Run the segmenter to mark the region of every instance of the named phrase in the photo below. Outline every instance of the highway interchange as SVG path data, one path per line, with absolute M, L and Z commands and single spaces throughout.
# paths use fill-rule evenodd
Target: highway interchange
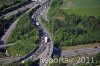
M 17 57 L 17 60 L 15 61 L 27 61 L 29 59 L 35 60 L 39 58 L 51 58 L 51 57 L 53 50 L 53 43 L 51 35 L 49 33 L 40 21 L 39 18 L 40 20 L 40 18 L 43 14 L 44 10 L 45 10 L 50 7 L 50 6 L 52 2 L 52 0 L 48 0 L 48 1 L 41 5 L 40 8 L 35 11 L 31 17 L 32 24 L 35 25 L 37 26 L 35 27 L 39 27 L 38 28 L 41 34 L 41 38 L 40 41 L 41 41 L 37 50 L 35 52 L 34 50 L 30 51 L 30 53 L 25 56 L 21 57 Z M 62 56 L 70 57 L 80 55 L 78 54 L 83 54 L 79 52 L 82 52 L 87 53 L 96 52 L 100 51 L 100 48 L 95 49 L 91 48 L 93 49 L 90 48 L 88 49 L 87 49 L 83 50 L 85 49 L 81 50 L 83 49 L 79 50 L 80 51 L 76 53 L 74 50 L 70 51 L 64 51 L 62 52 Z M 5 15 L 6 16 L 8 17 L 9 16 L 13 14 L 18 12 L 18 10 L 14 11 L 10 13 Z M 49 41 L 46 43 L 44 40 L 45 35 L 47 38 L 48 36 Z M 40 66 L 47 66 L 47 63 L 40 63 Z M 33 7 L 33 3 L 34 5 L 38 4 L 33 2 L 30 7 L 30 8 Z M 36 21 L 37 22 L 39 22 L 39 25 L 36 25 Z M 84 52 L 87 50 L 88 50 L 88 52 Z M 20 9 L 25 10 L 23 8 Z M 28 5 L 27 7 L 29 8 Z M 27 9 L 26 7 L 25 9 Z
M 38 10 L 36 10 L 36 12 L 34 12 L 31 18 L 32 19 L 32 24 L 36 24 L 36 22 L 39 22 L 39 25 L 37 25 L 38 29 L 40 30 L 42 35 L 41 35 L 41 43 L 40 43 L 41 44 L 36 52 L 32 54 L 32 52 L 26 56 L 22 58 L 21 61 L 24 61 L 29 59 L 33 59 L 33 60 L 39 57 L 41 58 L 51 58 L 52 52 L 53 52 L 53 42 L 51 37 L 48 31 L 45 29 L 45 27 L 39 22 L 40 17 L 42 16 L 41 14 L 43 13 L 46 8 L 50 7 L 51 4 L 51 1 L 50 0 L 48 1 L 40 7 Z M 45 35 L 46 37 L 48 37 L 49 40 L 47 43 L 44 40 Z M 40 63 L 40 66 L 47 66 L 47 63 Z M 46 48 L 48 48 L 48 51 L 44 53 L 43 52 Z M 43 53 L 43 55 L 41 55 Z M 45 54 L 45 53 L 47 53 Z M 29 56 L 29 55 L 31 55 Z M 41 56 L 40 55 L 41 55 Z M 26 58 L 26 59 L 25 59 Z
M 46 54 L 44 54 L 45 56 L 44 57 L 51 57 L 53 51 L 53 43 L 49 33 L 44 29 L 43 25 L 41 24 L 39 26 L 37 26 L 41 32 L 42 34 L 42 36 L 41 36 L 41 42 L 39 47 L 35 53 L 33 49 L 29 54 L 27 54 L 26 56 L 23 56 L 23 57 L 18 57 L 16 59 L 18 59 L 18 61 L 25 61 L 29 59 L 33 59 L 33 60 L 37 58 L 40 56 L 40 57 L 43 57 L 43 56 L 40 56 L 42 52 L 43 53 L 44 50 L 47 48 L 49 48 L 47 52 L 45 52 Z M 51 4 L 51 1 L 47 1 L 47 2 L 41 5 L 41 7 L 38 10 L 36 10 L 36 12 L 33 13 L 33 15 L 32 15 L 32 22 L 33 22 L 33 20 L 36 20 L 36 21 L 34 21 L 34 24 L 36 24 L 37 21 L 41 17 L 42 12 L 48 7 L 50 7 Z M 27 9 L 27 7 L 25 8 L 22 7 L 22 8 L 20 8 L 19 9 L 5 15 L 6 17 L 11 16 L 13 14 L 17 13 L 19 10 L 24 10 Z M 44 42 L 44 37 L 47 36 L 51 40 L 47 43 Z M 46 64 L 40 64 L 40 66 L 46 66 Z M 4 45 L 0 47 L 6 47 L 6 45 Z M 34 5 L 37 4 L 35 3 L 33 1 Z M 32 5 L 32 4 L 31 4 Z M 28 5 L 29 6 L 29 5 Z M 34 17 L 33 17 L 34 16 Z M 33 24 L 33 23 L 32 24 Z M 9 31 L 8 32 L 9 32 Z M 8 34 L 8 33 L 7 33 Z M 51 44 L 52 44 L 52 45 Z M 7 45 L 8 46 L 8 45 Z M 6 60 L 6 59 L 5 59 Z
M 51 37 L 48 31 L 47 32 L 45 28 L 40 22 L 38 26 L 37 26 L 39 30 L 40 30 L 42 35 L 41 36 L 41 42 L 39 47 L 35 53 L 33 49 L 29 54 L 25 55 L 27 56 L 19 57 L 21 58 L 17 61 L 25 61 L 29 59 L 33 59 L 34 60 L 38 58 L 38 57 L 43 58 L 43 57 L 50 58 L 52 54 L 53 50 L 53 42 Z M 41 7 L 37 10 L 35 11 L 37 12 L 34 12 L 31 18 L 32 20 L 32 24 L 36 24 L 36 23 L 40 18 L 42 15 L 42 14 L 46 8 L 50 7 L 51 3 L 51 0 L 50 0 L 45 3 L 41 5 Z M 47 36 L 49 40 L 50 41 L 46 43 L 44 40 L 44 37 Z M 40 66 L 46 66 L 47 64 L 48 63 L 44 64 L 45 63 L 42 64 L 41 62 Z M 43 51 L 45 51 L 47 49 L 49 50 L 45 52 L 47 54 L 44 54 Z M 43 54 L 41 57 L 42 52 L 43 53 Z M 12 13 L 13 15 L 13 12 Z M 9 12 L 9 14 L 10 14 L 10 13 Z

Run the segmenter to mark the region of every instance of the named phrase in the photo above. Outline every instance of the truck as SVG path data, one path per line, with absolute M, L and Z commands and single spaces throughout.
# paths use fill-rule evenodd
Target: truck
M 48 41 L 48 37 L 45 37 L 45 43 L 49 42 Z
M 36 25 L 39 26 L 40 25 L 39 22 L 36 22 Z

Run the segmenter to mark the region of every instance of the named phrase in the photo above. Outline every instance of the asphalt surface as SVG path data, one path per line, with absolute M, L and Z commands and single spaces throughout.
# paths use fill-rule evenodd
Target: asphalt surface
M 13 42 L 12 44 L 0 45 L 0 48 L 4 48 L 15 45 Z
M 53 45 L 52 38 L 51 38 L 49 33 L 47 32 L 45 28 L 42 24 L 41 22 L 39 26 L 37 26 L 38 28 L 41 32 L 41 42 L 38 49 L 36 49 L 38 50 L 34 52 L 34 50 L 30 51 L 30 53 L 22 57 L 18 58 L 15 58 L 20 60 L 18 61 L 25 61 L 29 59 L 33 59 L 34 60 L 40 56 L 46 48 L 48 48 L 50 49 L 46 52 L 47 54 L 43 54 L 47 56 L 45 57 L 51 57 L 53 50 Z M 46 3 L 42 4 L 40 8 L 37 10 L 35 11 L 37 12 L 34 12 L 31 19 L 32 19 L 32 24 L 36 24 L 37 20 L 42 16 L 41 14 L 43 13 L 46 8 L 50 7 L 51 1 L 47 1 Z M 46 43 L 44 40 L 46 40 L 43 38 L 47 37 L 48 37 L 48 38 L 50 41 Z M 5 46 L 7 46 L 6 44 Z M 41 57 L 43 57 L 42 55 Z M 12 13 L 13 13 L 13 12 L 12 11 Z M 9 32 L 9 31 L 8 30 L 8 32 Z M 7 34 L 8 34 L 8 33 L 7 32 Z M 3 46 L 2 45 L 2 47 L 3 47 Z M 48 52 L 49 52 L 50 53 L 48 53 Z
M 15 30 L 13 29 L 17 26 L 16 25 L 18 22 L 21 16 L 20 17 L 16 19 L 10 27 L 5 33 L 1 39 L 2 42 L 3 40 L 3 44 L 6 44 L 7 46 L 6 42 L 9 36 L 10 34 L 11 36 L 12 30 Z M 36 7 L 39 5 L 37 4 L 33 4 L 36 6 L 32 7 L 32 9 Z M 28 13 L 31 9 L 30 9 L 25 13 Z M 12 12 L 11 12 L 12 14 L 14 13 Z M 10 16 L 10 15 L 9 14 L 9 16 Z
M 41 6 L 38 10 L 37 9 L 35 13 L 34 11 L 34 14 L 32 16 L 32 24 L 35 24 L 36 25 L 37 20 L 39 23 L 38 27 L 37 25 L 38 28 L 41 32 L 41 42 L 39 47 L 36 52 L 33 51 L 31 52 L 26 56 L 20 59 L 22 60 L 19 61 L 25 61 L 29 59 L 33 59 L 34 60 L 38 58 L 39 58 L 43 57 L 42 58 L 46 57 L 47 58 L 51 58 L 51 57 L 53 50 L 53 42 L 51 37 L 49 33 L 45 28 L 42 23 L 41 23 L 38 21 L 42 15 L 41 15 L 44 11 L 46 8 L 50 7 L 51 3 L 49 0 L 48 2 L 47 2 Z M 49 38 L 47 39 L 51 40 L 46 43 L 44 38 L 47 37 Z M 44 64 L 41 63 L 40 62 L 40 66 L 45 66 L 48 64 L 46 63 L 47 64 L 43 63 Z M 46 50 L 48 51 L 46 52 L 43 54 L 42 53 Z M 48 47 L 48 50 L 47 49 Z M 41 56 L 41 54 L 42 54 L 42 55 Z
M 21 12 L 25 10 L 33 7 L 34 5 L 35 3 L 36 5 L 36 2 L 32 2 L 32 3 L 26 5 L 21 7 L 22 8 L 19 8 L 15 10 L 4 15 L 5 17 L 6 18 L 14 14 Z
M 36 5 L 37 4 L 41 4 L 41 5 L 47 1 L 48 0 L 45 0 L 41 1 L 41 3 L 39 2 L 33 2 L 24 6 L 22 6 L 22 7 L 10 12 L 4 15 L 5 17 L 6 18 L 12 15 L 23 11 L 27 9 L 29 9 Z
M 43 14 L 44 10 L 48 9 L 50 6 L 52 2 L 51 0 L 50 0 L 45 3 L 41 5 L 41 7 L 34 12 L 31 18 L 32 20 L 32 24 L 34 25 L 35 24 L 36 26 L 36 22 L 39 22 L 39 25 L 37 26 L 38 28 L 41 32 L 41 40 L 40 38 L 41 41 L 39 46 L 37 50 L 35 52 L 34 50 L 30 51 L 30 53 L 22 57 L 13 58 L 9 59 L 8 57 L 8 59 L 4 59 L 4 60 L 8 60 L 7 61 L 15 59 L 21 61 L 27 61 L 29 59 L 35 60 L 39 58 L 51 58 L 51 57 L 53 50 L 53 43 L 51 35 L 49 33 L 43 25 L 39 20 L 40 18 Z M 61 56 L 64 57 L 62 56 L 70 57 L 84 54 L 95 53 L 100 51 L 100 47 L 96 48 L 87 48 L 74 50 L 64 51 L 61 52 Z M 32 8 L 34 4 L 30 4 L 32 5 L 24 6 L 23 7 L 12 12 L 5 15 L 7 17 L 13 14 L 14 14 L 19 11 L 22 10 L 29 8 L 29 7 Z M 47 66 L 48 63 L 40 63 L 40 66 Z M 46 44 L 44 37 L 48 37 L 49 40 Z M 45 52 L 45 53 L 42 52 L 46 51 Z
M 37 26 L 42 32 L 44 36 L 48 37 L 50 41 L 48 42 L 47 47 L 48 49 L 45 50 L 49 50 L 45 52 L 40 58 L 51 58 L 51 57 L 53 50 L 53 42 L 51 36 L 48 31 L 47 31 L 43 25 L 39 20 L 39 19 L 43 14 L 45 10 L 49 8 L 52 2 L 51 0 L 50 0 L 47 2 L 42 6 L 40 7 L 42 8 L 40 8 L 36 11 L 32 17 L 33 21 L 36 21 L 41 23 L 39 24 L 41 25 Z M 40 63 L 40 66 L 47 66 L 48 63 Z M 33 22 L 33 24 L 34 24 L 34 23 Z M 48 60 L 48 62 L 49 62 L 49 61 Z
M 39 26 L 37 26 L 39 28 L 39 30 L 41 30 L 41 33 L 43 33 L 43 35 L 41 36 L 41 43 L 40 43 L 41 44 L 35 53 L 33 49 L 30 53 L 23 57 L 17 57 L 17 58 L 10 58 L 9 59 L 7 58 L 6 59 L 4 58 L 4 60 L 10 60 L 9 63 L 10 61 L 14 61 L 14 59 L 20 60 L 19 61 L 24 61 L 29 59 L 33 59 L 33 60 L 39 57 L 40 54 L 43 52 L 45 49 L 48 48 L 47 45 L 51 45 L 51 47 L 48 47 L 51 48 L 51 50 L 49 48 L 50 54 L 47 51 L 48 55 L 46 55 L 48 57 L 51 56 L 52 53 L 53 52 L 53 45 L 50 44 L 54 44 L 50 42 L 50 43 L 48 42 L 48 43 L 45 43 L 44 38 L 46 35 L 48 38 L 51 39 L 51 37 L 49 37 L 49 35 L 46 33 L 46 31 L 41 23 Z M 34 18 L 32 18 L 32 20 L 35 19 L 35 20 L 38 20 L 44 10 L 45 9 L 50 6 L 51 3 L 50 3 L 50 1 L 46 2 L 46 3 L 41 5 L 41 7 L 34 13 L 33 16 L 36 16 Z M 18 11 L 26 9 L 29 5 L 28 6 L 25 6 L 16 10 L 5 15 L 5 17 L 8 17 L 11 16 L 13 14 L 17 13 Z M 4 45 L 0 47 L 11 46 L 12 44 L 11 45 Z M 14 27 L 18 20 L 20 19 L 17 20 L 17 21 L 14 23 Z M 35 23 L 34 24 L 36 24 L 36 21 L 34 21 Z M 10 29 L 9 30 L 11 30 L 13 27 Z M 9 34 L 9 33 L 6 33 Z M 45 6 L 46 6 L 46 7 Z M 33 21 L 32 21 L 33 22 Z M 9 32 L 9 31 L 8 31 Z M 10 31 L 11 32 L 11 31 Z M 5 35 L 6 36 L 6 35 Z M 4 39 L 4 38 L 3 38 Z M 52 48 L 51 47 L 52 47 Z M 3 61 L 3 60 L 2 61 Z
M 2 39 L 1 37 L 1 42 L 2 40 L 4 45 L 5 44 L 7 40 L 7 39 L 12 32 L 13 29 L 14 31 L 14 27 L 15 29 L 17 22 L 18 24 L 19 18 L 16 20 L 15 21 L 5 33 L 5 35 L 3 35 Z

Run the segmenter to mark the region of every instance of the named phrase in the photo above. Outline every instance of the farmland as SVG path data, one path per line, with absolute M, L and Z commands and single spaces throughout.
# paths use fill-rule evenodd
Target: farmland
M 64 0 L 62 5 L 61 8 L 62 10 L 63 8 L 64 12 L 70 14 L 70 13 L 77 14 L 84 16 L 84 15 L 89 16 L 100 16 L 100 0 Z

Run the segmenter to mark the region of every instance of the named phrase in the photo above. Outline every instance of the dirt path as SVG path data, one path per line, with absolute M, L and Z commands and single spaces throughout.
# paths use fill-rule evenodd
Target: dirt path
M 74 46 L 62 47 L 62 50 L 71 50 L 78 49 L 89 48 L 100 47 L 100 43 L 92 43 L 94 44 L 90 44 L 80 45 Z

